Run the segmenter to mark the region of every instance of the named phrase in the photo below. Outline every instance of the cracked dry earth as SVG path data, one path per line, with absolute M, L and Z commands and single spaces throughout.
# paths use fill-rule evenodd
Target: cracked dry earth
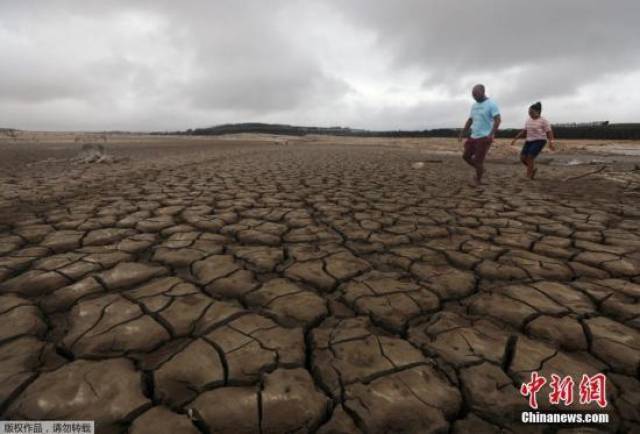
M 457 157 L 411 171 L 411 163 L 422 156 L 415 151 L 371 146 L 284 146 L 249 144 L 202 148 L 110 166 L 52 168 L 50 173 L 17 174 L 3 189 L 3 223 L 0 227 L 0 415 L 10 419 L 95 419 L 98 433 L 357 433 L 640 432 L 640 204 L 626 202 L 619 188 L 603 179 L 584 178 L 569 184 L 558 181 L 574 169 L 541 168 L 542 181 L 524 182 L 520 166 L 488 164 L 488 185 L 480 189 L 466 185 L 469 173 Z M 570 375 L 578 382 L 582 374 L 606 373 L 611 423 L 595 427 L 526 426 L 517 422 L 528 403 L 517 391 L 532 373 Z M 548 403 L 547 393 L 538 394 L 541 409 L 558 409 Z M 572 405 L 575 411 L 602 411 L 595 405 Z

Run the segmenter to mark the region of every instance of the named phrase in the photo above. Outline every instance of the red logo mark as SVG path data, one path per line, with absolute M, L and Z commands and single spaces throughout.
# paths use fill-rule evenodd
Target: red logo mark
M 606 376 L 601 373 L 589 377 L 589 376 L 583 373 L 582 379 L 579 385 L 580 395 L 580 404 L 588 404 L 595 401 L 601 408 L 605 408 L 607 405 L 606 390 Z
M 573 402 L 573 391 L 575 383 L 571 376 L 566 376 L 562 378 L 555 374 L 551 375 L 552 380 L 549 385 L 552 389 L 552 391 L 549 395 L 549 403 L 556 405 L 562 401 L 566 406 L 570 406 Z
M 606 386 L 606 375 L 599 373 L 592 376 L 583 373 L 579 386 L 579 404 L 585 404 L 596 403 L 602 408 L 607 407 Z M 547 386 L 552 390 L 548 395 L 549 403 L 553 405 L 558 405 L 562 403 L 566 406 L 570 406 L 574 401 L 574 390 L 575 382 L 571 376 L 567 376 L 561 377 L 555 374 L 551 374 L 551 380 Z M 528 397 L 529 405 L 533 410 L 538 408 L 537 394 L 547 382 L 546 378 L 533 371 L 531 374 L 531 380 L 522 384 L 520 388 L 520 392 L 524 397 Z
M 538 408 L 538 405 L 536 395 L 544 385 L 548 381 L 543 377 L 539 376 L 537 372 L 531 372 L 531 381 L 528 383 L 523 383 L 520 389 L 520 393 L 524 396 L 529 396 L 529 404 L 531 408 L 536 409 Z

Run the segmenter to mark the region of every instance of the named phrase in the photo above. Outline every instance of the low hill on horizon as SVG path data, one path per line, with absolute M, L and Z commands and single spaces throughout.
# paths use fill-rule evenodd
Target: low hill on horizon
M 312 134 L 325 135 L 365 137 L 458 137 L 461 128 L 445 128 L 418 130 L 393 130 L 379 131 L 337 126 L 333 127 L 314 127 L 252 122 L 250 123 L 234 123 L 202 128 L 189 129 L 185 131 L 165 132 L 157 132 L 152 134 L 173 134 L 202 136 L 250 133 L 301 136 Z M 640 139 L 640 123 L 630 123 L 612 124 L 607 121 L 603 122 L 559 124 L 553 126 L 556 137 L 563 139 L 599 139 L 636 140 Z M 509 128 L 498 131 L 498 137 L 503 138 L 514 137 L 520 129 Z

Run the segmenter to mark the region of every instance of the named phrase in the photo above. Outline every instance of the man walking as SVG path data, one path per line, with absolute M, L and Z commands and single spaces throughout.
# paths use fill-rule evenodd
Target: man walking
M 501 118 L 497 104 L 486 96 L 484 85 L 478 84 L 472 88 L 472 95 L 476 102 L 472 106 L 470 115 L 459 137 L 459 143 L 468 133 L 471 128 L 471 134 L 464 144 L 463 160 L 476 170 L 475 180 L 478 185 L 482 183 L 482 177 L 484 173 L 483 163 L 489 149 L 501 122 Z

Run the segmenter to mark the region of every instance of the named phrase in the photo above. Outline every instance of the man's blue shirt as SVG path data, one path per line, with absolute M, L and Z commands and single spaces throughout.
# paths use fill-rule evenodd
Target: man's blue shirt
M 495 116 L 500 114 L 497 104 L 491 99 L 488 98 L 481 102 L 477 102 L 472 105 L 470 116 L 472 120 L 471 133 L 471 138 L 480 138 L 489 136 L 493 127 L 493 121 Z

